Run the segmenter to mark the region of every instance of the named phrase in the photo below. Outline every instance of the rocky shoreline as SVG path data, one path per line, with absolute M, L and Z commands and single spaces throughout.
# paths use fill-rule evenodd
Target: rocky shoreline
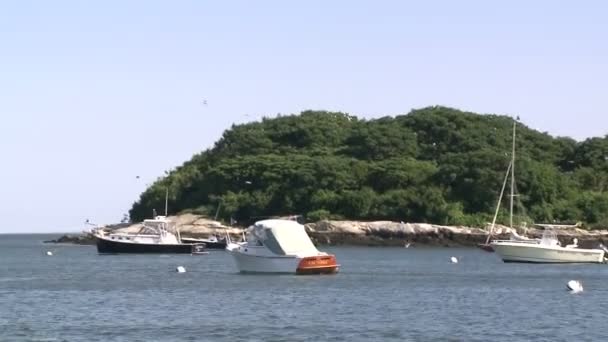
M 408 223 L 385 221 L 366 222 L 356 221 L 324 221 L 306 224 L 306 229 L 315 243 L 321 245 L 383 246 L 397 246 L 402 247 L 407 244 L 422 246 L 462 247 L 473 246 L 486 241 L 488 234 L 486 229 L 456 226 L 447 226 L 419 223 Z M 242 237 L 243 227 L 226 226 L 219 222 L 197 215 L 185 214 L 169 217 L 178 226 L 182 237 L 202 238 L 214 235 L 221 237 L 228 234 L 237 241 Z M 596 248 L 600 243 L 608 244 L 608 230 L 586 230 L 578 228 L 559 231 L 558 237 L 562 244 L 571 243 L 573 238 L 577 238 L 579 246 L 586 248 Z M 92 234 L 83 233 L 81 234 L 70 234 L 45 242 L 52 243 L 95 244 L 95 239 Z M 133 233 L 138 231 L 143 226 L 139 223 L 128 225 L 108 225 L 104 229 Z M 496 226 L 494 232 L 494 238 L 501 239 L 508 239 L 513 229 L 502 226 Z M 531 228 L 526 231 L 526 235 L 530 237 L 541 237 L 542 229 Z
M 447 226 L 419 223 L 405 223 L 385 221 L 368 222 L 350 221 L 322 221 L 306 225 L 309 234 L 316 243 L 330 245 L 386 246 L 397 246 L 401 247 L 407 244 L 420 246 L 451 247 L 473 247 L 486 242 L 488 231 L 484 229 L 458 226 Z M 587 230 L 576 228 L 559 231 L 558 238 L 563 245 L 571 243 L 574 238 L 578 238 L 578 245 L 584 248 L 594 248 L 600 244 L 608 242 L 608 230 Z M 513 229 L 503 226 L 496 226 L 494 230 L 493 239 L 509 239 Z M 530 228 L 524 233 L 531 238 L 541 238 L 543 229 Z

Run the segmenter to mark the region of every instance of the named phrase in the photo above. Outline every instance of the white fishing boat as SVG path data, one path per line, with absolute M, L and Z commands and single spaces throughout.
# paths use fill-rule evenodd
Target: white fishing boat
M 113 232 L 107 232 L 103 229 L 96 229 L 93 233 L 96 239 L 98 253 L 106 254 L 127 253 L 191 253 L 196 252 L 200 254 L 205 248 L 204 244 L 181 243 L 179 235 L 179 231 L 175 228 L 173 223 L 164 216 L 157 216 L 153 219 L 145 219 L 139 231 L 135 233 Z
M 600 263 L 604 262 L 605 252 L 603 249 L 589 249 L 579 248 L 577 239 L 573 239 L 573 244 L 561 246 L 554 228 L 546 228 L 541 239 L 538 243 L 524 243 L 516 241 L 506 240 L 502 240 L 493 241 L 491 245 L 504 262 L 548 263 Z
M 303 274 L 325 274 L 336 273 L 339 268 L 334 255 L 318 251 L 305 231 L 304 226 L 295 221 L 280 219 L 272 219 L 257 222 L 248 228 L 245 241 L 240 243 L 228 243 L 226 250 L 232 255 L 240 272 L 247 273 L 280 273 Z
M 144 220 L 142 226 L 136 233 L 108 231 L 102 227 L 96 228 L 92 232 L 96 239 L 98 253 L 103 254 L 134 253 L 157 253 L 206 254 L 206 245 L 203 243 L 182 243 L 180 233 L 175 224 L 167 218 L 168 198 L 168 190 L 165 199 L 165 216 L 156 215 L 156 211 L 154 209 L 154 218 Z

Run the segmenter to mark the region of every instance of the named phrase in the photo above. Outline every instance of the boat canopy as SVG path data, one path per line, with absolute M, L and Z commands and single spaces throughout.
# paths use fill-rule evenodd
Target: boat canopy
M 544 229 L 555 229 L 553 230 L 560 229 L 571 229 L 580 228 L 582 223 L 578 222 L 575 224 L 534 224 L 537 226 Z
M 251 233 L 273 253 L 279 255 L 315 254 L 319 252 L 314 245 L 305 231 L 304 226 L 295 221 L 276 219 L 257 221 L 252 228 Z
M 537 241 L 540 239 L 532 238 L 527 238 L 529 237 L 519 235 L 516 231 L 512 231 L 511 234 L 511 240 L 518 241 Z

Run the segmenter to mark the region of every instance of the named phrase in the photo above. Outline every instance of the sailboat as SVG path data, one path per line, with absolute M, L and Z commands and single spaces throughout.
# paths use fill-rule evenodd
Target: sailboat
M 512 144 L 512 148 L 511 159 L 506 172 L 500 193 L 493 218 L 486 241 L 482 244 L 478 244 L 478 247 L 489 252 L 494 252 L 494 248 L 490 242 L 492 238 L 497 218 L 506 186 L 510 177 L 510 201 L 509 205 L 510 209 L 509 222 L 509 227 L 513 229 L 513 212 L 515 193 L 515 153 L 516 131 L 516 122 L 513 123 Z M 511 236 L 509 241 L 524 243 L 538 243 L 539 239 L 533 239 L 517 234 L 516 230 L 512 230 Z
M 513 123 L 513 138 L 511 159 L 502 188 L 491 227 L 485 244 L 479 246 L 483 249 L 494 251 L 505 262 L 550 263 L 600 263 L 604 262 L 605 249 L 584 249 L 578 247 L 576 239 L 574 239 L 574 243 L 566 246 L 561 246 L 554 228 L 554 226 L 545 226 L 545 230 L 541 239 L 533 239 L 520 235 L 513 229 L 510 240 L 495 240 L 490 242 L 503 195 L 509 175 L 511 176 L 510 213 L 509 226 L 513 228 L 513 202 L 515 195 L 515 175 L 514 171 L 515 165 L 515 150 L 516 122 Z
M 565 246 L 561 246 L 554 228 L 550 227 L 546 227 L 540 240 L 536 243 L 523 243 L 519 241 L 505 240 L 498 240 L 491 242 L 491 246 L 504 262 L 537 263 L 601 263 L 605 262 L 605 249 L 591 249 L 579 248 L 576 237 L 573 243 Z

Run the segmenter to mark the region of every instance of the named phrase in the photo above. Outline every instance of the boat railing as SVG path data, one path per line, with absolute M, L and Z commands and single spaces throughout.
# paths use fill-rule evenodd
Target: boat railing
M 135 233 L 137 234 L 129 233 L 111 233 L 110 236 L 114 236 L 133 237 L 157 237 L 160 235 L 156 234 L 143 234 Z
M 523 240 L 502 239 L 501 239 L 497 240 L 492 240 L 492 242 L 497 242 L 501 243 L 505 242 L 518 243 L 525 243 L 534 244 L 538 244 L 540 240 L 539 239 Z

